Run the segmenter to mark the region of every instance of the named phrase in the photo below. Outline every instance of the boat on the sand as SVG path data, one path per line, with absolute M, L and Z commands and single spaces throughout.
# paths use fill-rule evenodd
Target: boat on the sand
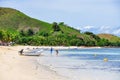
M 23 50 L 19 51 L 20 56 L 21 55 L 30 56 L 40 56 L 41 54 L 44 50 L 42 49 L 36 49 L 32 50 L 26 49 L 28 50 L 21 49 Z

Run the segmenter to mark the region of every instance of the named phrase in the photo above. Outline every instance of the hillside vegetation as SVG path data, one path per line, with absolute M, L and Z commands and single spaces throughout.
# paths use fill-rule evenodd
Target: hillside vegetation
M 116 35 L 108 34 L 99 34 L 97 35 L 101 38 L 107 39 L 111 42 L 120 42 L 120 37 L 114 36 Z
M 26 30 L 30 28 L 34 30 L 37 30 L 46 31 L 46 28 L 49 33 L 51 29 L 52 29 L 51 24 L 50 24 L 46 22 L 41 21 L 36 19 L 31 18 L 24 14 L 19 11 L 18 11 L 14 9 L 8 8 L 0 8 L 0 28 L 5 29 L 11 29 L 9 28 L 13 29 L 22 30 Z
M 56 23 L 58 22 L 49 23 L 39 20 L 32 18 L 17 10 L 9 8 L 6 8 L 0 7 L 0 41 L 2 41 L 4 43 L 15 42 L 15 44 L 19 44 L 34 45 L 49 45 L 56 46 L 54 45 L 70 46 L 119 46 L 119 37 L 118 40 L 114 40 L 110 39 L 107 38 L 102 36 L 102 37 L 98 35 L 98 36 L 90 32 L 80 33 L 80 30 L 78 30 L 65 24 L 64 22 Z M 114 41 L 114 45 L 113 44 Z

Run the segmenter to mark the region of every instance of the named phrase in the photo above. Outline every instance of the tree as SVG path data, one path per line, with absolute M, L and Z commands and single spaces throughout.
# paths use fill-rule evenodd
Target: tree
M 29 36 L 30 36 L 34 35 L 34 31 L 32 29 L 28 29 L 27 34 Z
M 26 36 L 26 34 L 22 29 L 20 32 L 21 37 L 22 36 Z
M 47 32 L 39 32 L 38 35 L 41 36 L 48 37 L 49 35 L 49 33 Z
M 86 31 L 87 32 L 83 32 L 85 33 L 83 34 L 92 35 L 94 34 L 91 32 Z
M 90 40 L 89 42 L 88 40 L 85 44 L 85 46 L 95 46 L 95 41 Z
M 52 26 L 54 31 L 60 31 L 61 30 L 59 26 L 56 22 L 53 22 Z
M 79 39 L 74 39 L 74 38 L 70 40 L 70 45 L 75 46 L 82 46 L 84 43 L 85 42 Z
M 97 44 L 99 46 L 106 46 L 110 45 L 110 42 L 106 39 L 100 39 L 99 43 L 98 41 Z
M 0 39 L 1 41 L 5 41 L 6 34 L 4 30 L 0 30 Z
M 6 43 L 15 41 L 16 37 L 18 36 L 18 32 L 13 30 L 0 30 L 0 39 L 2 42 L 6 42 Z
M 59 25 L 63 25 L 64 26 L 65 25 L 64 22 L 60 22 Z

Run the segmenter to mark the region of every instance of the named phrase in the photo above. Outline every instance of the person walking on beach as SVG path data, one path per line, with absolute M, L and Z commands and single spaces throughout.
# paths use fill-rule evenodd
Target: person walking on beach
M 53 50 L 52 46 L 50 50 L 51 54 L 52 55 Z
M 56 56 L 58 56 L 58 52 L 59 53 L 57 49 L 56 50 Z

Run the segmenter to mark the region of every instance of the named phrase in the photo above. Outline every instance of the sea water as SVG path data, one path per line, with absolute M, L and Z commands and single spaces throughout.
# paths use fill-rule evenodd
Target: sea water
M 77 49 L 71 49 L 59 50 L 59 54 L 60 55 L 56 56 L 54 51 L 52 55 L 51 54 L 49 50 L 44 52 L 44 56 L 45 55 L 47 56 L 39 57 L 38 60 L 39 64 L 41 64 L 48 67 L 49 68 L 55 71 L 60 75 L 66 77 L 70 79 L 68 80 L 120 80 L 120 48 L 85 48 L 79 49 L 75 48 Z M 107 61 L 104 61 L 104 59 L 107 59 Z

